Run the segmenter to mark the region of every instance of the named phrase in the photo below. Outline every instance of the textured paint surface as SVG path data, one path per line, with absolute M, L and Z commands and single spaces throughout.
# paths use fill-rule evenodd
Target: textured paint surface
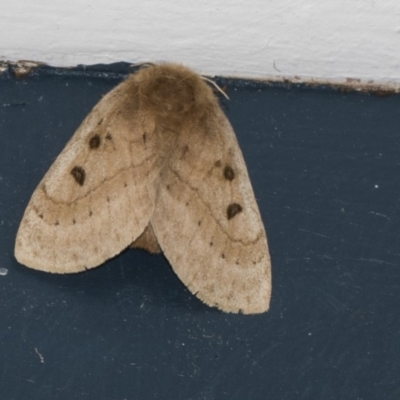
M 164 257 L 137 251 L 128 251 L 99 268 L 81 274 L 63 275 L 41 273 L 19 265 L 14 258 L 13 249 L 20 218 L 34 189 L 74 131 L 101 96 L 116 86 L 120 79 L 77 75 L 44 74 L 19 81 L 0 76 L 0 237 L 1 241 L 0 266 L 10 271 L 0 279 L 0 396 L 2 400 L 94 400 L 150 399 L 197 400 L 398 400 L 400 368 L 400 258 L 399 159 L 400 139 L 398 127 L 400 96 L 381 97 L 368 94 L 283 86 L 241 85 L 230 82 L 224 109 L 234 128 L 246 161 L 262 216 L 266 220 L 274 272 L 274 287 L 270 312 L 255 316 L 224 314 L 203 304 L 190 294 L 170 270 Z
M 2 40 L 0 52 L 0 59 L 13 61 L 27 59 L 46 62 L 52 65 L 65 66 L 80 64 L 108 63 L 121 61 L 136 62 L 180 61 L 202 73 L 254 77 L 269 77 L 278 76 L 344 80 L 348 78 L 379 81 L 400 81 L 400 2 L 393 0 L 382 1 L 364 0 L 347 1 L 343 0 L 301 0 L 294 2 L 290 0 L 269 1 L 259 0 L 240 1 L 207 0 L 188 2 L 183 0 L 169 1 L 122 1 L 118 2 L 79 0 L 64 1 L 58 0 L 20 1 L 4 0 L 0 20 L 0 33 Z

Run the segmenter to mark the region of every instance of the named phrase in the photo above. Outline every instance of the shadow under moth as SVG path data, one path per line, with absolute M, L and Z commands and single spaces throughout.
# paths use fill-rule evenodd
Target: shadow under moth
M 169 261 L 174 271 L 191 292 L 205 303 L 227 312 L 251 314 L 268 311 L 271 292 L 271 267 L 266 235 L 241 151 L 231 125 L 224 114 L 213 91 L 201 76 L 182 66 L 174 64 L 161 64 L 144 68 L 131 76 L 102 98 L 85 119 L 44 177 L 30 199 L 16 237 L 15 256 L 20 263 L 35 269 L 55 273 L 75 273 L 98 266 L 128 247 L 141 248 L 154 253 L 162 252 Z

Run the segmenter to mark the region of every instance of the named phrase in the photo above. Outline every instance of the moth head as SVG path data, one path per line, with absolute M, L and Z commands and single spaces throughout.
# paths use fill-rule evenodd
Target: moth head
M 136 76 L 135 80 L 138 87 L 138 91 L 141 109 L 151 113 L 158 118 L 162 119 L 163 124 L 170 124 L 174 125 L 192 121 L 196 122 L 204 116 L 210 108 L 210 105 L 215 105 L 216 99 L 211 89 L 204 81 L 201 77 L 190 70 L 178 64 L 163 64 L 159 65 L 155 65 L 142 69 Z

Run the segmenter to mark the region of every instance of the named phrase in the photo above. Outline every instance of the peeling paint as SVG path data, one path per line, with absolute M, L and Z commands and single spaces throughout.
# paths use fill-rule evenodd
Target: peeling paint
M 300 75 L 288 76 L 276 76 L 272 75 L 267 77 L 253 78 L 238 75 L 232 76 L 227 75 L 225 76 L 214 76 L 212 79 L 225 81 L 230 80 L 236 81 L 240 80 L 249 84 L 283 84 L 289 87 L 292 85 L 303 85 L 315 88 L 322 87 L 326 87 L 338 90 L 345 93 L 354 91 L 361 92 L 370 93 L 380 97 L 387 97 L 395 94 L 400 93 L 400 82 L 396 81 L 390 81 L 384 82 L 371 79 L 365 80 L 353 77 L 337 78 L 332 78 L 306 77 Z M 139 64 L 133 64 L 124 62 L 108 64 L 84 65 L 79 65 L 75 67 L 52 67 L 45 63 L 41 62 L 26 60 L 20 60 L 15 62 L 11 61 L 0 61 L 0 75 L 9 70 L 17 80 L 22 80 L 31 75 L 38 67 L 44 67 L 52 73 L 59 75 L 73 75 L 82 73 L 86 75 L 117 75 L 123 78 L 137 68 Z M 142 62 L 140 65 L 147 64 Z
M 12 72 L 16 79 L 20 80 L 24 79 L 33 73 L 35 69 L 42 65 L 46 65 L 45 63 L 27 60 L 20 60 L 15 62 L 9 61 L 4 61 L 0 62 L 0 74 L 2 74 L 7 70 Z

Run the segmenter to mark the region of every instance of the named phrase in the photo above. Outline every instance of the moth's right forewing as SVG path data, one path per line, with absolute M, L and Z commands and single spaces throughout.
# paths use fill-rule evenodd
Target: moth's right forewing
M 216 107 L 208 120 L 181 133 L 181 139 L 176 147 L 168 165 L 163 171 L 155 210 L 151 221 L 157 240 L 176 273 L 189 290 L 208 305 L 217 307 L 226 312 L 242 312 L 248 314 L 260 313 L 268 310 L 271 293 L 271 267 L 266 235 L 243 157 L 234 133 L 228 121 L 222 111 Z

